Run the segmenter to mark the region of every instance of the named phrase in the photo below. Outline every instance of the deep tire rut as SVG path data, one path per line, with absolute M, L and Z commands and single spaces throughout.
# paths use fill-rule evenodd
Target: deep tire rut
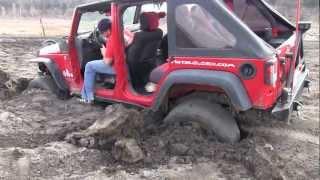
M 251 132 L 255 134 L 259 133 L 260 134 L 268 135 L 269 136 L 271 135 L 285 137 L 294 139 L 300 141 L 308 142 L 317 145 L 319 145 L 319 137 L 305 132 L 303 132 L 296 130 L 287 129 L 283 128 L 271 127 L 254 127 L 242 126 L 242 128 L 246 131 Z

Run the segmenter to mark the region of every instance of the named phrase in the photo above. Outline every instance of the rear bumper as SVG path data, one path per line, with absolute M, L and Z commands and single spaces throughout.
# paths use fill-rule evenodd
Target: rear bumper
M 272 112 L 273 115 L 280 120 L 285 120 L 283 121 L 289 120 L 291 114 L 294 109 L 294 106 L 297 101 L 297 100 L 301 95 L 303 91 L 303 89 L 309 87 L 310 85 L 310 81 L 308 80 L 307 79 L 310 71 L 306 70 L 305 71 L 300 73 L 294 85 L 294 87 L 292 93 L 285 94 L 281 95 L 286 97 L 284 98 L 280 98 L 279 102 L 277 102 L 277 103 L 273 109 Z

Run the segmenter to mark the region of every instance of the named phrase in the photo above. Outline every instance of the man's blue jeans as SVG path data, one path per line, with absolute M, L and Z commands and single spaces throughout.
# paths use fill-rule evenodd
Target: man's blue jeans
M 84 85 L 81 92 L 82 98 L 88 101 L 93 101 L 94 99 L 94 89 L 95 79 L 96 73 L 100 73 L 114 75 L 115 73 L 112 67 L 104 62 L 104 60 L 93 60 L 95 61 L 91 61 L 86 64 L 84 76 Z

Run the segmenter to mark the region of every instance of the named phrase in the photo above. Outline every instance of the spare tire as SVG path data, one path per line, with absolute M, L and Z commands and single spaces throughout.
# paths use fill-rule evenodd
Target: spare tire
M 218 104 L 206 100 L 200 99 L 192 99 L 187 100 L 180 103 L 175 107 L 171 111 L 164 120 L 165 123 L 188 122 L 195 122 L 199 124 L 203 128 L 209 131 L 213 131 L 213 133 L 217 136 L 220 141 L 228 143 L 237 143 L 240 139 L 240 131 L 238 125 L 236 121 L 233 117 L 231 113 Z

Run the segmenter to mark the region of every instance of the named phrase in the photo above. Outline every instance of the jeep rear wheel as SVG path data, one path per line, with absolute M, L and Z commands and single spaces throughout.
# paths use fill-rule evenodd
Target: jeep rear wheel
M 59 99 L 66 99 L 70 98 L 70 96 L 69 92 L 64 91 L 60 89 L 59 88 L 55 82 L 50 76 L 46 75 L 47 76 L 42 76 L 32 80 L 33 81 L 30 81 L 28 88 L 36 88 L 50 91 L 56 95 Z
M 182 102 L 175 107 L 167 116 L 164 121 L 165 123 L 188 122 L 194 122 L 198 123 L 203 128 L 209 131 L 213 131 L 220 141 L 230 143 L 237 143 L 240 139 L 240 131 L 236 121 L 232 116 L 232 114 L 223 108 L 218 104 L 213 103 L 206 100 L 198 99 L 189 99 L 183 102 Z

